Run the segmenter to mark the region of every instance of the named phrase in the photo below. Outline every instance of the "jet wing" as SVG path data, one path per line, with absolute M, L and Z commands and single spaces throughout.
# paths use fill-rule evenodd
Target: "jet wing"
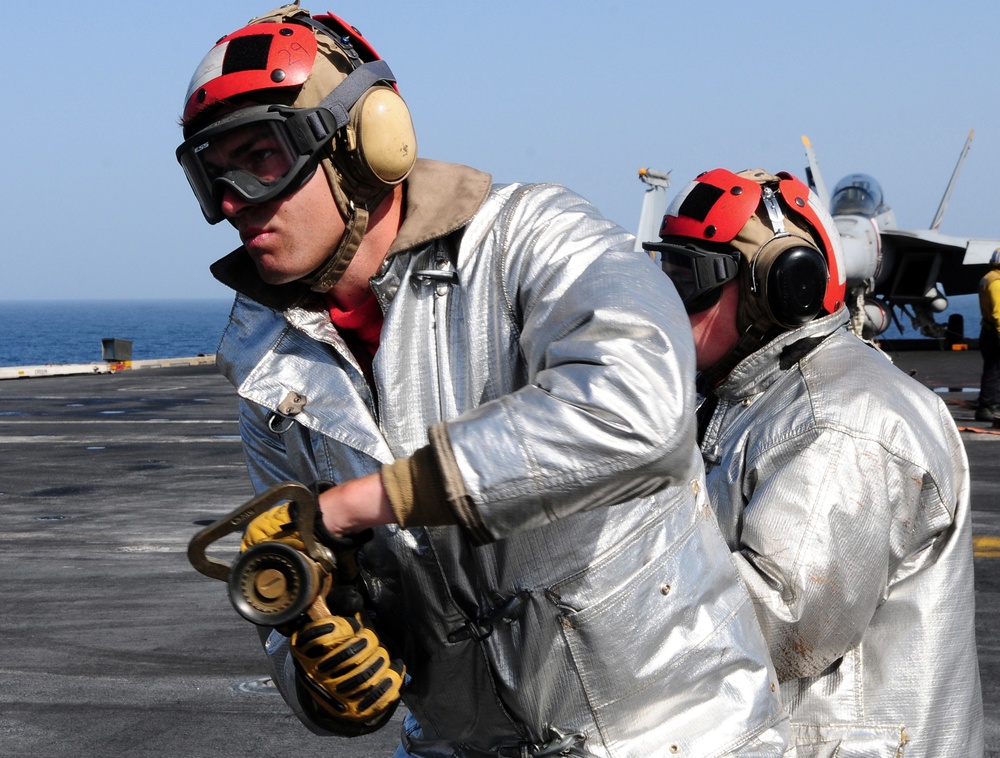
M 939 282 L 942 286 L 945 294 L 950 296 L 976 293 L 979 281 L 986 272 L 991 254 L 1000 246 L 1000 240 L 967 238 L 944 235 L 934 230 L 882 230 L 883 266 L 876 291 L 888 295 L 891 300 L 902 303 L 919 301 Z

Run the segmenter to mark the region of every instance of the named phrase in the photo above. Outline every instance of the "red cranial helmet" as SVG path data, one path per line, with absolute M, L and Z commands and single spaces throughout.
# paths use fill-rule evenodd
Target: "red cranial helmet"
M 644 248 L 660 252 L 664 269 L 674 281 L 690 313 L 710 307 L 718 298 L 720 285 L 741 276 L 741 328 L 754 325 L 765 330 L 777 327 L 789 330 L 825 313 L 833 313 L 843 305 L 845 291 L 842 245 L 832 219 L 805 184 L 787 172 L 773 175 L 758 169 L 734 173 L 722 168 L 703 173 L 677 195 L 667 210 L 660 231 L 661 243 L 645 243 Z
M 322 165 L 347 228 L 338 249 L 321 269 L 308 278 L 313 290 L 325 291 L 340 279 L 366 230 L 369 214 L 393 186 L 404 180 L 416 161 L 416 142 L 409 111 L 398 93 L 392 72 L 358 30 L 331 14 L 313 17 L 295 2 L 252 20 L 248 25 L 218 40 L 194 73 L 186 95 L 182 120 L 186 139 L 176 153 L 209 223 L 222 221 L 222 194 L 232 190 L 249 203 L 263 203 L 293 193 Z
M 275 23 L 266 26 L 254 23 L 221 38 L 205 57 L 194 74 L 188 88 L 182 120 L 187 131 L 200 115 L 221 103 L 255 95 L 261 98 L 267 90 L 282 91 L 297 90 L 305 83 L 312 71 L 318 47 L 315 31 L 308 25 L 297 23 Z

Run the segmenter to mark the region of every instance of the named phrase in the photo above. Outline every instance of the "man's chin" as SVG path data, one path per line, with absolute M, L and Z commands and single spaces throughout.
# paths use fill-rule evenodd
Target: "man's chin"
M 258 274 L 262 281 L 269 285 L 276 286 L 287 284 L 292 282 L 299 278 L 285 272 L 277 271 L 265 267 L 256 262 L 256 267 Z

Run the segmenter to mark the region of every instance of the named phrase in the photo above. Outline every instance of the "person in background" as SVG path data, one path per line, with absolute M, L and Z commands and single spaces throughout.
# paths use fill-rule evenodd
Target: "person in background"
M 240 426 L 251 479 L 258 493 L 288 479 L 317 487 L 322 519 L 316 537 L 358 566 L 357 591 L 367 614 L 339 598 L 326 616 L 261 633 L 279 688 L 296 715 L 317 734 L 352 735 L 382 727 L 401 696 L 408 710 L 398 756 L 778 756 L 784 749 L 787 725 L 762 633 L 707 503 L 694 423 L 694 353 L 689 326 L 676 292 L 629 235 L 576 194 L 553 184 L 493 185 L 489 175 L 464 166 L 418 159 L 411 118 L 388 67 L 356 29 L 331 14 L 313 17 L 295 3 L 263 15 L 216 43 L 195 73 L 185 100 L 179 158 L 208 222 L 232 223 L 244 244 L 211 268 L 237 295 L 217 361 L 240 395 Z M 303 538 L 286 502 L 251 523 L 244 546 L 275 540 L 301 546 Z
M 973 757 L 983 755 L 983 712 L 977 659 L 968 464 L 962 442 L 946 407 L 934 393 L 894 367 L 882 352 L 847 331 L 841 241 L 830 217 L 803 183 L 789 174 L 716 169 L 700 175 L 674 198 L 663 219 L 660 242 L 648 243 L 682 296 L 694 332 L 700 393 L 699 432 L 710 497 L 740 573 L 755 602 L 792 722 L 790 751 L 799 756 Z
M 990 261 L 990 269 L 980 281 L 978 290 L 981 315 L 980 349 L 983 360 L 983 369 L 978 402 L 975 417 L 978 421 L 994 421 L 1000 417 L 1000 247 L 993 252 Z

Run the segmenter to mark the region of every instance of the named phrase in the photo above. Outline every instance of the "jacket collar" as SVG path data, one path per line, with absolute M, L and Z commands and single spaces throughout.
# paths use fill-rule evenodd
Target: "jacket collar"
M 492 180 L 490 175 L 466 166 L 422 159 L 417 161 L 404 186 L 404 219 L 399 231 L 387 254 L 388 258 L 445 236 L 465 226 L 476 214 L 488 195 Z M 294 282 L 283 285 L 270 285 L 261 280 L 247 251 L 241 246 L 211 266 L 212 275 L 224 285 L 270 308 L 284 310 L 318 297 L 304 283 Z
M 783 333 L 741 361 L 715 389 L 714 394 L 721 398 L 730 399 L 737 399 L 761 393 L 773 384 L 784 371 L 779 365 L 782 353 L 796 343 L 805 340 L 812 340 L 813 346 L 846 325 L 848 321 L 848 312 L 842 308 L 835 313 L 813 321 L 791 331 Z M 802 344 L 809 346 L 808 342 Z

